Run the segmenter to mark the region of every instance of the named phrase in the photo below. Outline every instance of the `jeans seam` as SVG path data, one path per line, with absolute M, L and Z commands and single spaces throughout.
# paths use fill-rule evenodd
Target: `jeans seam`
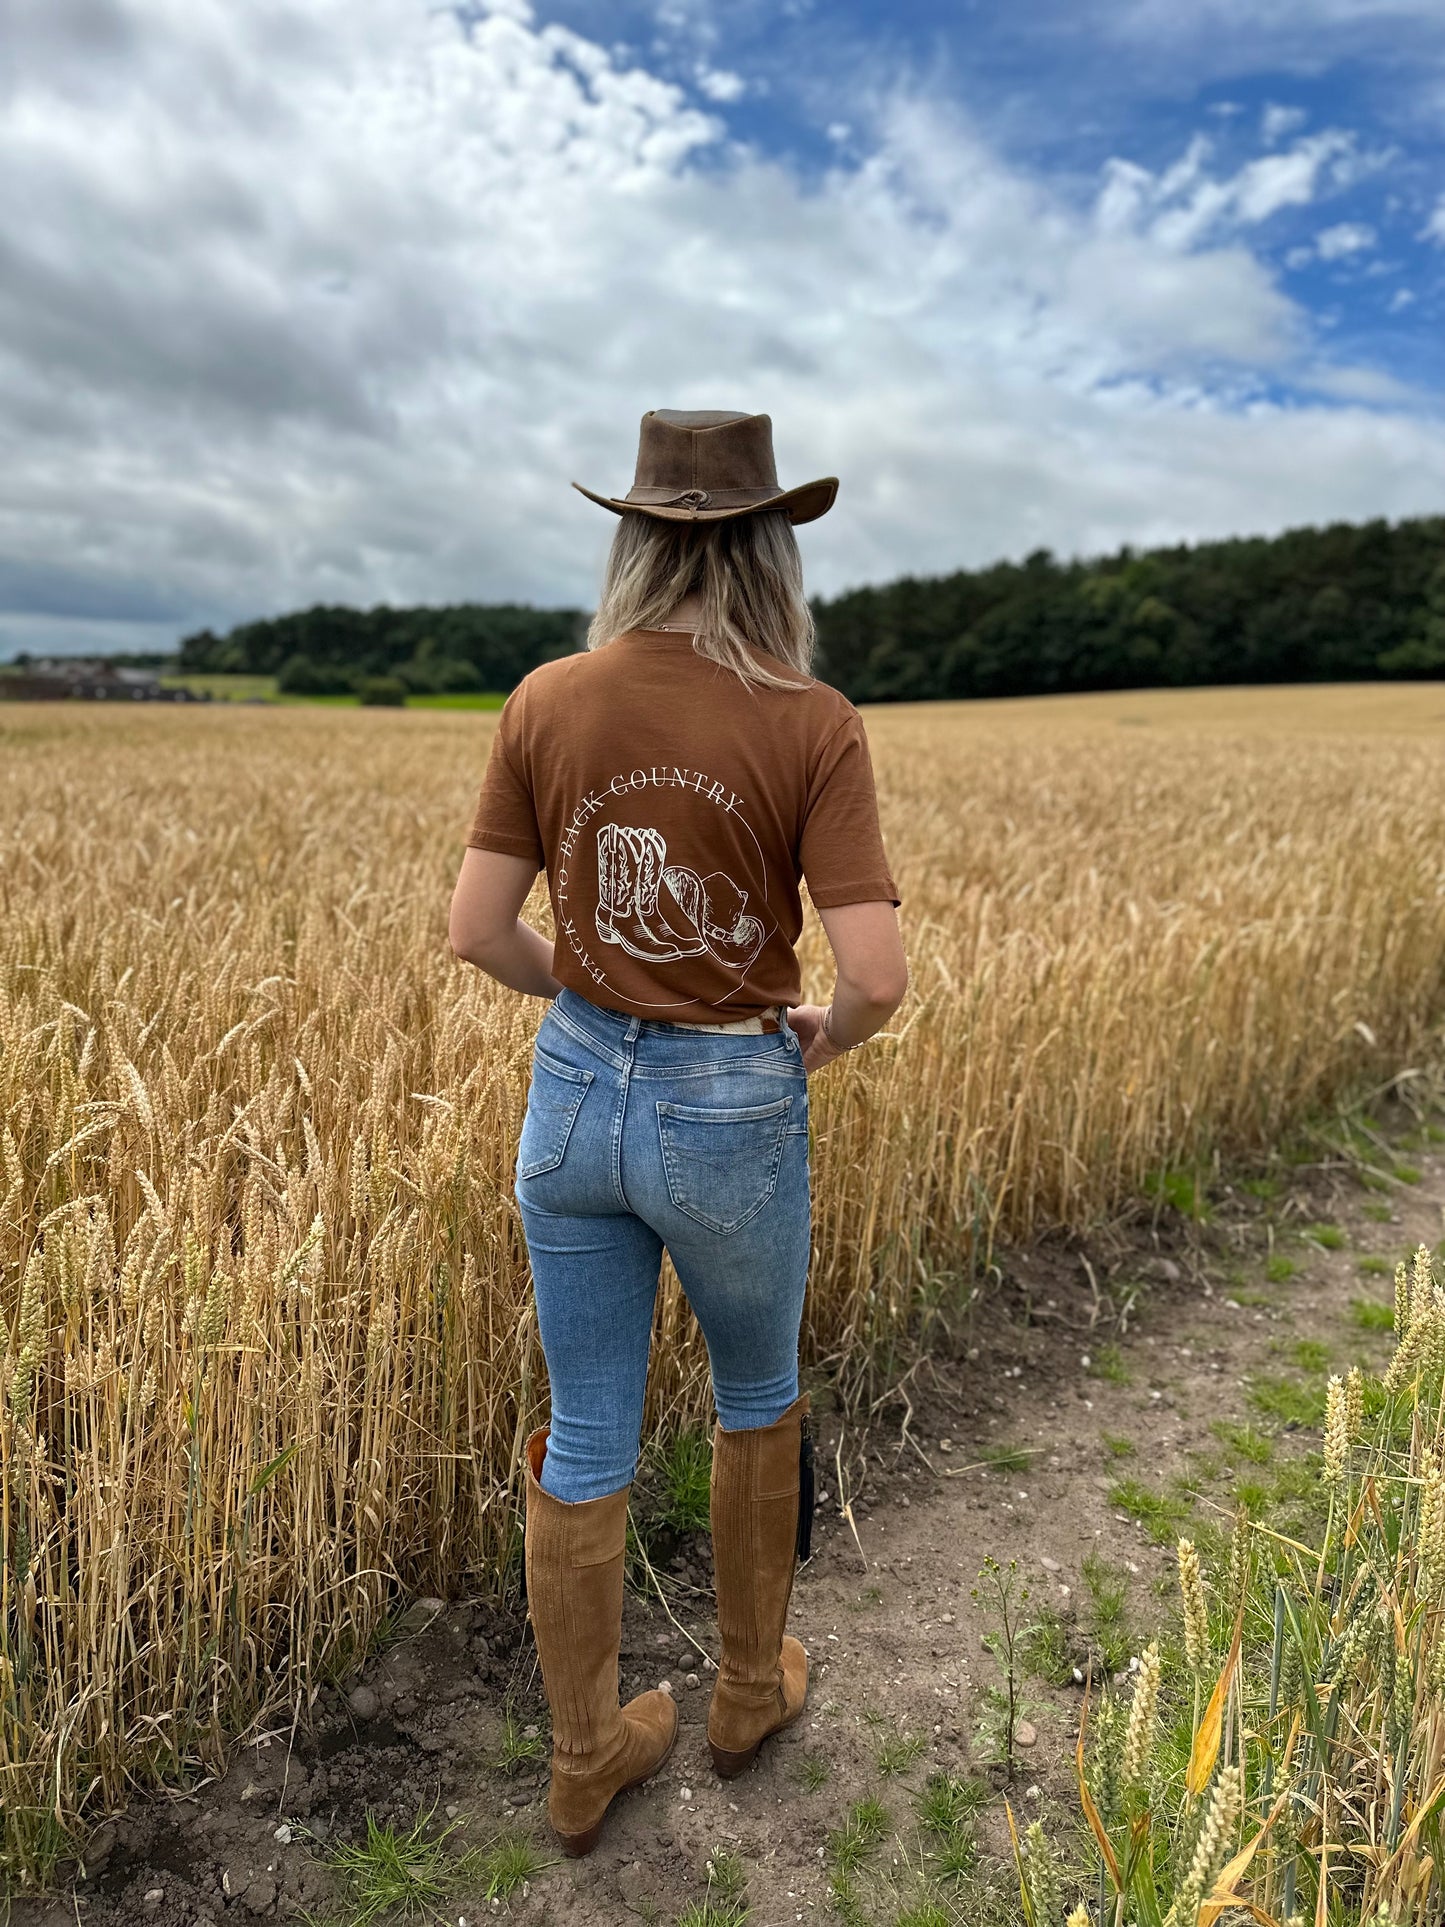
M 616 1068 L 625 1069 L 626 1060 L 623 1055 L 614 1051 L 580 1026 L 571 1021 L 563 1011 L 559 1010 L 554 1001 L 548 1014 L 582 1045 L 593 1050 Z
M 628 1058 L 620 1065 L 619 1098 L 613 1121 L 610 1165 L 613 1188 L 618 1201 L 624 1209 L 630 1211 L 631 1207 L 622 1185 L 621 1168 L 621 1151 L 632 1066 Z

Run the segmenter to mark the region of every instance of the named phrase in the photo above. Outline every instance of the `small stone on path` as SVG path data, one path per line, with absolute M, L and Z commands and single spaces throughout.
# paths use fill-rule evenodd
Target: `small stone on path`
M 1024 1720 L 1019 1722 L 1015 1730 L 1015 1740 L 1017 1745 L 1024 1748 L 1029 1748 L 1035 1745 L 1038 1737 L 1036 1728 L 1028 1721 Z

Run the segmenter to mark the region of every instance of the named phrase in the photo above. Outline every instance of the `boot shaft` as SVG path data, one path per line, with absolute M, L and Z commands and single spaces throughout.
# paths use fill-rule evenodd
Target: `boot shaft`
M 777 1689 L 783 1636 L 796 1563 L 803 1419 L 809 1408 L 808 1394 L 803 1394 L 770 1426 L 733 1431 L 715 1427 L 710 1500 L 718 1617 L 722 1650 L 720 1677 L 736 1687 L 769 1694 Z
M 599 1499 L 569 1504 L 545 1492 L 539 1481 L 548 1433 L 543 1429 L 528 1438 L 526 1452 L 526 1512 L 524 1552 L 529 1611 L 552 1719 L 555 1753 L 568 1757 L 600 1758 L 621 1745 L 624 1737 L 618 1689 L 628 1487 Z

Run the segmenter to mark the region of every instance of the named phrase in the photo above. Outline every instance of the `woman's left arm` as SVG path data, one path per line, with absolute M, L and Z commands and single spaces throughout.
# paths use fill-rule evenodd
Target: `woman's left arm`
M 539 869 L 531 859 L 470 847 L 466 851 L 450 907 L 449 938 L 454 954 L 516 991 L 546 998 L 554 997 L 562 987 L 551 974 L 552 946 L 542 934 L 520 920 L 520 914 Z

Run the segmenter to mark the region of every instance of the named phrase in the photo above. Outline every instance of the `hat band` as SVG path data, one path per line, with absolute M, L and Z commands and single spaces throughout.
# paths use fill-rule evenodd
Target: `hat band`
M 634 485 L 623 500 L 641 505 L 689 507 L 699 509 L 710 507 L 730 507 L 765 502 L 784 492 L 777 484 L 769 487 L 747 489 L 737 488 L 708 490 L 697 488 L 680 491 L 652 485 Z

